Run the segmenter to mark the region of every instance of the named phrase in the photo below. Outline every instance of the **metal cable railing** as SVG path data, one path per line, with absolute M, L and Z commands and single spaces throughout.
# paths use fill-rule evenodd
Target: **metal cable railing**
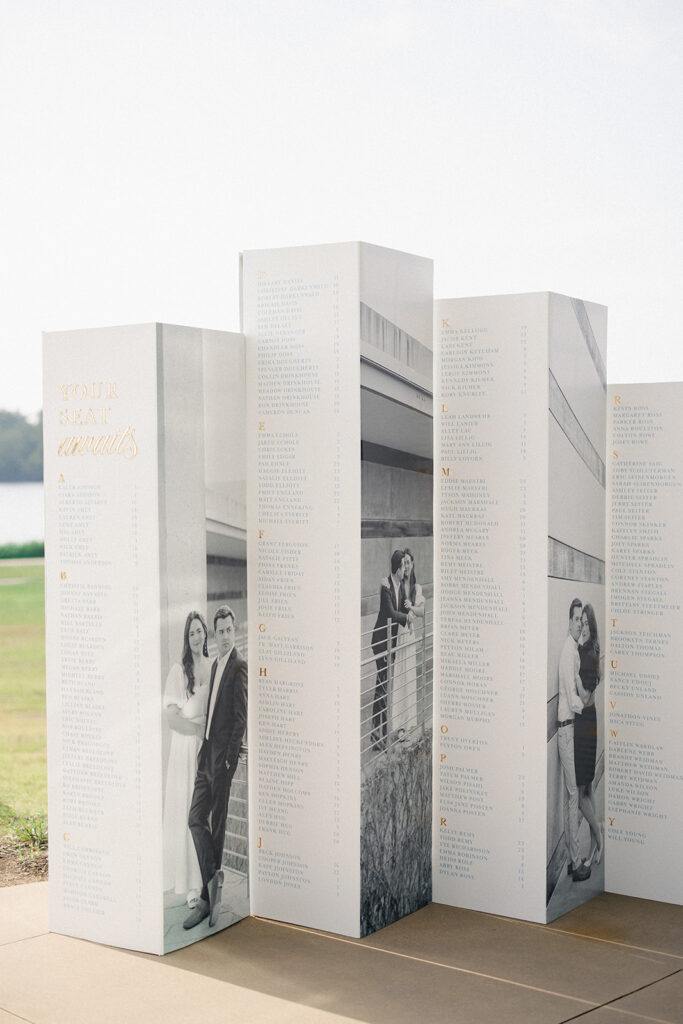
M 248 748 L 244 743 L 240 750 L 237 769 L 233 778 L 229 800 L 222 862 L 224 866 L 246 877 L 248 876 L 248 783 L 247 770 Z

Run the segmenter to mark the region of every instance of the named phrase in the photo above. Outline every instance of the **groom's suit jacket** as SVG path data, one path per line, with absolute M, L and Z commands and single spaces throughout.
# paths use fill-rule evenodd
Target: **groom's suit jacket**
M 387 652 L 387 620 L 391 619 L 391 648 L 395 646 L 399 625 L 406 625 L 408 620 L 408 614 L 401 609 L 405 598 L 403 583 L 398 586 L 398 607 L 395 598 L 393 582 L 390 575 L 381 585 L 380 594 L 380 608 L 372 636 L 372 647 L 374 654 L 379 657 Z
M 237 764 L 238 754 L 247 723 L 247 664 L 234 647 L 224 668 L 210 726 L 209 738 L 204 740 L 200 749 L 198 765 L 212 776 L 216 776 L 227 761 L 229 773 L 233 774 Z M 217 658 L 212 664 L 208 707 L 210 707 L 213 690 L 218 683 L 215 677 L 218 662 Z

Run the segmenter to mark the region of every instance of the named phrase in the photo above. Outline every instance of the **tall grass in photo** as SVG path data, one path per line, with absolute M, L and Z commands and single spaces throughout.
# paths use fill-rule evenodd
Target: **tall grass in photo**
M 431 762 L 432 738 L 430 730 L 409 746 L 394 746 L 375 759 L 365 770 L 361 790 L 361 934 L 366 935 L 426 905 L 431 899 L 432 876 L 431 870 L 432 767 Z

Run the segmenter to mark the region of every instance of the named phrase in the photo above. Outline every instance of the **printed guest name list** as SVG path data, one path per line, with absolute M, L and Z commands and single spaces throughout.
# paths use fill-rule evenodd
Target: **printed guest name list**
M 358 299 L 349 246 L 249 253 L 243 256 L 245 331 L 248 352 L 249 538 L 250 593 L 256 596 L 256 621 L 250 613 L 251 716 L 256 740 L 250 751 L 253 773 L 252 820 L 253 912 L 353 934 L 358 930 L 359 855 L 357 837 L 358 771 L 357 702 L 348 699 L 348 676 L 358 671 L 358 642 L 341 610 L 357 606 L 359 559 L 349 555 L 359 547 L 359 514 L 353 515 L 354 489 L 359 509 L 359 482 L 341 489 L 358 465 L 357 435 L 359 419 L 359 360 L 343 358 L 341 338 L 358 331 Z
M 437 698 L 435 702 L 434 898 L 436 902 L 542 920 L 543 816 L 545 797 L 545 750 L 542 714 L 545 692 L 536 693 L 532 683 L 543 676 L 539 654 L 544 652 L 545 609 L 531 581 L 544 578 L 544 478 L 534 443 L 544 451 L 546 427 L 542 402 L 528 402 L 528 394 L 543 394 L 548 387 L 538 368 L 548 365 L 541 345 L 531 361 L 527 350 L 543 335 L 533 329 L 534 311 L 521 307 L 502 313 L 485 300 L 445 300 L 437 303 L 435 330 L 439 341 L 436 565 L 440 580 L 437 625 Z M 539 627 L 538 645 L 532 645 L 530 622 Z
M 158 588 L 156 403 L 148 397 L 156 388 L 156 349 L 153 335 L 147 346 L 134 329 L 122 329 L 108 346 L 101 333 L 96 345 L 85 331 L 46 336 L 44 397 L 46 526 L 46 600 L 50 807 L 51 928 L 115 944 L 144 946 L 156 942 L 157 902 L 153 854 L 159 831 L 159 793 L 149 782 L 160 774 L 146 770 L 150 760 L 158 766 L 158 650 L 144 641 L 150 619 L 158 618 Z
M 683 703 L 679 669 L 683 663 L 683 472 L 680 444 L 683 384 L 615 385 L 609 389 L 610 428 L 608 458 L 609 474 L 609 653 L 607 723 L 607 886 L 610 891 L 670 902 L 683 902 L 681 863 L 683 856 L 683 745 L 680 738 Z

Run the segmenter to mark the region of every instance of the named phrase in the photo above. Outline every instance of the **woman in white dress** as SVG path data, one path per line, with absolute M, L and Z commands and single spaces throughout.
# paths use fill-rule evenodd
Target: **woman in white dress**
M 418 724 L 417 713 L 417 646 L 414 642 L 416 637 L 415 622 L 398 628 L 397 645 L 393 668 L 392 703 L 392 732 L 398 742 L 404 742 L 409 731 Z M 404 552 L 403 569 L 404 573 L 403 584 L 404 595 L 403 611 L 411 611 L 420 621 L 425 617 L 425 600 L 421 587 L 416 581 L 413 555 L 407 548 Z
M 188 827 L 188 815 L 195 782 L 197 756 L 204 732 L 210 683 L 210 663 L 207 646 L 208 631 L 203 615 L 193 610 L 187 617 L 184 629 L 182 661 L 173 665 L 167 679 L 163 700 L 166 718 L 171 730 L 171 736 L 163 816 L 164 856 L 164 890 L 187 896 L 188 906 L 194 906 L 202 889 L 202 880 L 193 840 Z

